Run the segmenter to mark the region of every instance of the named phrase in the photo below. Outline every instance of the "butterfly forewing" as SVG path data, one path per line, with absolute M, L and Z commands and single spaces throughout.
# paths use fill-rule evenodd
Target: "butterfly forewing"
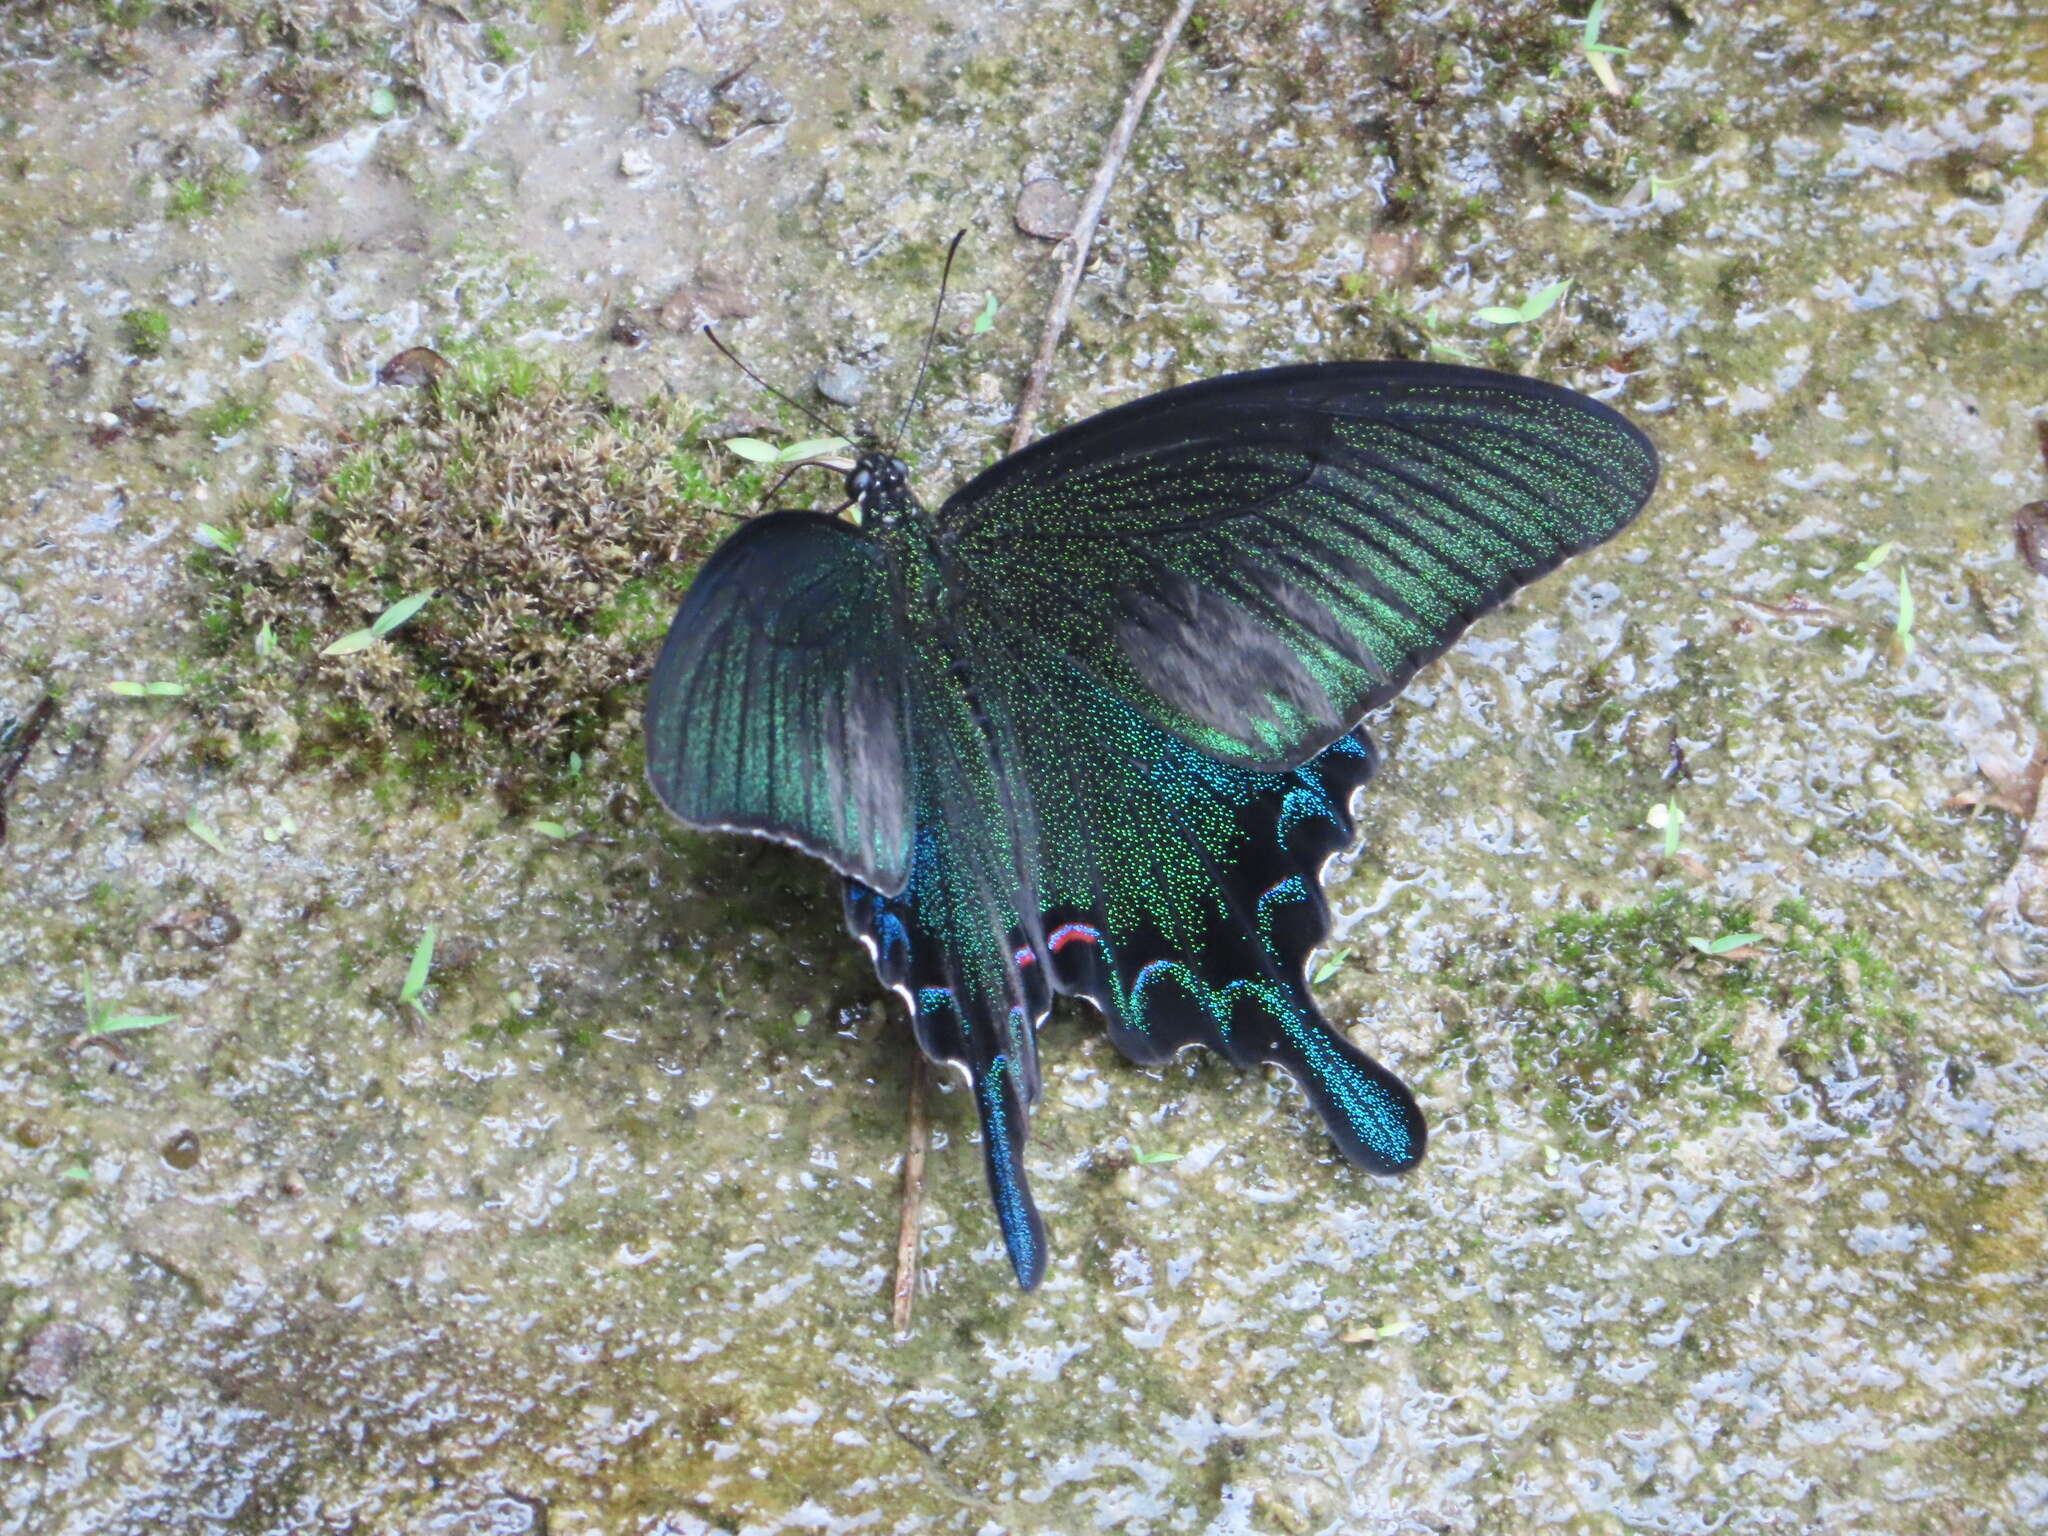
M 1289 367 L 1204 381 L 1108 412 L 1045 439 L 972 480 L 938 514 L 944 542 L 977 606 L 995 622 L 1044 636 L 1173 734 L 1224 760 L 1275 771 L 1299 764 L 1334 741 L 1507 593 L 1626 524 L 1656 483 L 1656 458 L 1643 434 L 1607 407 L 1553 385 L 1485 371 L 1399 362 Z
M 728 540 L 706 563 L 676 614 L 650 684 L 644 725 L 649 780 L 664 806 L 694 827 L 752 831 L 795 844 L 886 893 L 900 891 L 909 877 L 912 820 L 905 729 L 903 658 L 892 558 L 879 543 L 846 524 L 808 512 L 776 512 L 755 520 Z

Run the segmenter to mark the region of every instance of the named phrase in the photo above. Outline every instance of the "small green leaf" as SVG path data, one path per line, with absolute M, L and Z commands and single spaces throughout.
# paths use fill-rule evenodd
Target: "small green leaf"
M 776 462 L 792 463 L 841 453 L 851 449 L 853 445 L 845 437 L 834 437 L 801 440 L 777 451 Z
M 1879 545 L 1853 567 L 1860 574 L 1867 574 L 1883 563 L 1890 555 L 1896 546 L 1893 542 L 1887 541 Z
M 793 1014 L 792 1023 L 799 1030 L 809 1027 L 813 1019 L 812 1011 L 808 1008 L 799 1008 Z
M 739 457 L 750 462 L 768 464 L 777 462 L 780 452 L 772 445 L 755 438 L 738 437 L 724 441 L 724 446 Z
M 581 779 L 583 771 L 583 758 L 579 752 L 571 751 L 568 757 L 568 770 L 571 777 Z
M 218 853 L 231 856 L 231 850 L 225 843 L 218 832 L 203 820 L 198 810 L 194 808 L 189 812 L 185 822 L 186 829 Z
M 143 1030 L 157 1027 L 173 1021 L 176 1016 L 168 1015 L 143 1015 L 124 1013 L 116 1013 L 103 1016 L 91 1024 L 86 1031 L 89 1036 Z
M 1336 975 L 1344 967 L 1352 952 L 1351 947 L 1345 947 L 1327 956 L 1317 968 L 1312 978 L 1312 984 L 1320 985 Z
M 188 691 L 184 684 L 168 682 L 155 682 L 141 683 L 129 681 L 116 681 L 108 685 L 109 691 L 123 697 L 183 697 Z
M 279 648 L 272 625 L 266 620 L 259 630 L 254 641 L 254 648 L 258 656 L 266 658 L 277 654 Z
M 570 837 L 569 829 L 562 823 L 549 820 L 537 820 L 531 824 L 534 831 L 551 839 L 561 840 Z
M 326 657 L 343 656 L 364 650 L 376 642 L 378 635 L 372 629 L 362 629 L 344 635 L 324 648 L 320 654 Z
M 1687 939 L 1688 945 L 1703 955 L 1718 957 L 1760 940 L 1762 935 L 1752 932 L 1744 932 L 1710 939 L 1694 936 Z
M 393 116 L 397 109 L 397 99 L 395 93 L 388 87 L 379 86 L 371 91 L 369 99 L 369 110 L 373 116 L 381 119 Z
M 126 697 L 146 697 L 147 690 L 143 684 L 130 681 L 117 681 L 109 684 L 109 690 L 118 695 Z
M 239 546 L 242 537 L 239 533 L 202 522 L 194 530 L 195 540 L 203 545 L 231 553 Z
M 1502 326 L 1525 323 L 1539 318 L 1553 308 L 1571 287 L 1573 279 L 1564 279 L 1533 292 L 1521 305 L 1516 307 L 1490 306 L 1476 311 L 1472 318 L 1477 321 Z
M 400 992 L 400 1003 L 411 1006 L 424 1018 L 428 1012 L 419 1001 L 430 975 L 436 942 L 436 926 L 429 923 L 416 947 Z
M 991 293 L 986 299 L 985 305 L 973 323 L 972 335 L 984 335 L 993 328 L 999 309 L 998 299 Z
M 80 1181 L 89 1181 L 91 1177 L 91 1171 L 88 1165 L 74 1165 L 61 1171 L 60 1177 L 67 1180 Z
M 370 634 L 380 638 L 388 635 L 414 617 L 435 595 L 435 588 L 425 592 L 406 597 L 389 606 L 370 625 Z
M 1140 1165 L 1151 1166 L 1171 1163 L 1180 1160 L 1185 1154 L 1170 1152 L 1146 1152 L 1132 1139 L 1131 1146 L 1135 1159 Z

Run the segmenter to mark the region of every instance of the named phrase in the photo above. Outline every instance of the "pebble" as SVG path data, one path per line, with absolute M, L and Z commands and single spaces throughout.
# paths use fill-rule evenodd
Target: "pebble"
M 630 146 L 621 152 L 618 163 L 619 175 L 628 180 L 638 180 L 654 175 L 658 164 L 647 151 L 637 146 Z
M 1054 178 L 1037 178 L 1025 184 L 1019 194 L 1013 217 L 1018 228 L 1027 235 L 1048 240 L 1064 239 L 1073 233 L 1080 211 L 1079 200 Z
M 201 1152 L 201 1143 L 196 1133 L 188 1128 L 180 1131 L 170 1138 L 160 1150 L 160 1156 L 167 1165 L 180 1171 L 188 1171 L 199 1163 Z
M 453 365 L 436 351 L 426 347 L 414 347 L 401 352 L 387 361 L 378 371 L 376 378 L 380 385 L 400 387 L 425 387 L 436 383 L 452 371 Z
M 714 272 L 700 271 L 695 279 L 678 287 L 662 307 L 658 317 L 662 326 L 673 331 L 694 331 L 702 324 L 749 317 L 757 313 L 757 307 L 735 280 Z
M 11 1382 L 13 1390 L 27 1397 L 45 1399 L 56 1396 L 73 1378 L 90 1342 L 90 1337 L 85 1328 L 70 1321 L 54 1320 L 43 1324 L 27 1337 Z
M 778 124 L 791 118 L 793 109 L 788 99 L 767 81 L 746 72 L 714 82 L 692 70 L 680 66 L 666 71 L 643 97 L 643 110 L 648 119 L 692 128 L 709 144 L 722 147 L 755 126 Z
M 847 363 L 832 363 L 818 369 L 814 377 L 814 386 L 821 396 L 832 403 L 849 408 L 858 405 L 866 389 L 867 380 L 863 371 Z

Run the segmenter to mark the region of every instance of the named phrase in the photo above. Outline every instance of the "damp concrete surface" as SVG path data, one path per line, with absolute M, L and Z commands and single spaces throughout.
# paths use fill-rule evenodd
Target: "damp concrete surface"
M 1388 762 L 1359 803 L 1362 847 L 1329 873 L 1337 919 L 1317 992 L 1333 1020 L 1413 1084 L 1434 1128 L 1426 1164 L 1395 1182 L 1344 1167 L 1292 1085 L 1195 1054 L 1137 1071 L 1073 1008 L 1050 1021 L 1028 1163 L 1056 1245 L 1043 1289 L 1019 1295 L 1002 1259 L 965 1096 L 939 1088 L 911 1332 L 888 1318 L 911 1050 L 903 1017 L 842 931 L 832 877 L 792 852 L 667 827 L 640 786 L 629 683 L 541 792 L 501 793 L 509 747 L 465 783 L 333 743 L 342 620 L 321 610 L 259 642 L 208 621 L 206 540 L 300 527 L 348 447 L 415 396 L 376 373 L 406 347 L 524 367 L 694 422 L 678 453 L 729 467 L 721 436 L 809 434 L 690 334 L 709 317 L 766 377 L 884 423 L 908 385 L 947 238 L 968 229 L 909 452 L 928 502 L 996 455 L 1061 259 L 1014 217 L 1028 182 L 1083 189 L 1164 6 L 339 0 L 45 2 L 0 16 L 0 728 L 12 724 L 0 919 L 0 1532 L 727 1533 L 2020 1533 L 2048 1528 L 2044 1202 L 2048 1202 L 2048 829 L 2037 829 L 2048 584 L 2015 553 L 2013 513 L 2048 493 L 2037 429 L 2048 403 L 2048 19 L 2026 3 L 1615 1 L 1598 20 L 1512 1 L 1201 4 L 1123 170 L 1052 380 L 1047 425 L 1230 368 L 1339 357 L 1439 356 L 1536 372 L 1612 401 L 1656 438 L 1666 473 L 1638 524 L 1489 617 L 1372 723 Z M 1546 313 L 1503 327 L 1477 317 L 1570 279 Z

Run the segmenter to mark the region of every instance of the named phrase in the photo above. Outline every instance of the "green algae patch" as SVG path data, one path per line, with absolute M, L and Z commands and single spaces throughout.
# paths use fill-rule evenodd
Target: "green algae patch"
M 1895 975 L 1866 934 L 1829 923 L 1798 899 L 1779 902 L 1767 916 L 1669 889 L 1647 903 L 1559 915 L 1510 953 L 1467 957 L 1451 975 L 1452 985 L 1483 997 L 1506 1017 L 1520 1094 L 1533 1087 L 1542 1092 L 1545 1119 L 1569 1139 L 1600 1135 L 1657 1100 L 1671 1099 L 1685 1116 L 1711 1122 L 1825 1075 L 1840 1051 L 1862 1054 L 1913 1030 L 1913 1018 L 1897 1003 Z
M 413 394 L 403 408 L 361 429 L 306 482 L 243 508 L 237 532 L 196 557 L 203 588 L 203 629 L 222 664 L 211 702 L 246 728 L 281 707 L 297 717 L 301 758 L 488 776 L 514 791 L 572 771 L 626 714 L 631 686 L 645 674 L 681 589 L 728 516 L 743 516 L 759 486 L 751 473 L 722 478 L 714 462 L 678 445 L 690 430 L 687 415 L 666 401 L 628 407 L 516 360 L 485 359 Z

